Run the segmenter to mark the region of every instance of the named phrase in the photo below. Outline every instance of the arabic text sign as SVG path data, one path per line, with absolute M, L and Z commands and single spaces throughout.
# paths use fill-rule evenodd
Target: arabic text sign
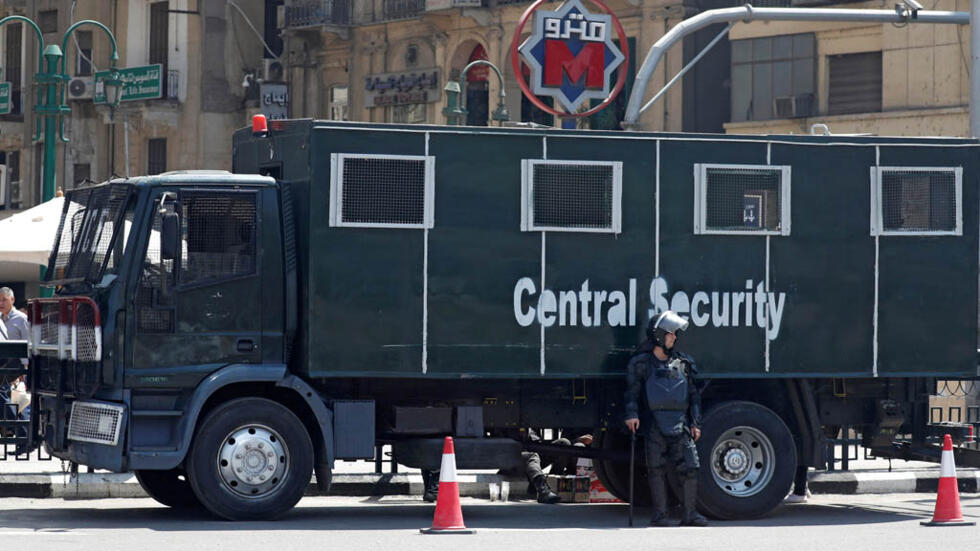
M 263 82 L 260 86 L 261 110 L 268 120 L 286 119 L 288 116 L 288 90 L 286 84 L 276 83 L 267 83 Z
M 10 114 L 12 107 L 12 97 L 11 93 L 12 87 L 10 82 L 0 82 L 0 115 Z
M 365 79 L 365 103 L 367 107 L 425 103 L 434 102 L 440 100 L 439 73 L 438 68 L 405 73 L 390 73 L 370 75 Z
M 132 101 L 162 98 L 163 92 L 163 77 L 161 64 L 118 69 L 120 78 L 123 82 L 120 101 Z M 94 103 L 106 103 L 106 98 L 104 82 L 110 75 L 110 71 L 102 71 L 95 74 L 95 86 Z

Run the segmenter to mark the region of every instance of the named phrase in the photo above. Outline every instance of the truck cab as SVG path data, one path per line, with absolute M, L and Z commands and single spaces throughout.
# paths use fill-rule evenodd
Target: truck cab
M 286 319 L 286 287 L 279 187 L 272 177 L 234 174 L 221 171 L 185 171 L 109 182 L 68 192 L 45 283 L 55 286 L 54 297 L 31 300 L 29 307 L 32 330 L 30 358 L 38 428 L 51 454 L 62 459 L 115 471 L 173 472 L 175 478 L 191 442 L 195 423 L 210 406 L 217 388 L 226 396 L 235 392 L 234 380 L 283 382 L 290 329 Z

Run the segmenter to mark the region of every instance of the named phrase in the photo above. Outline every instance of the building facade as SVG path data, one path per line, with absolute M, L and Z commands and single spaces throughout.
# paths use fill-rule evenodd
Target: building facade
M 970 28 L 958 25 L 767 22 L 735 25 L 731 32 L 731 121 L 724 126 L 728 133 L 809 133 L 814 124 L 824 124 L 834 133 L 919 136 L 969 136 L 969 88 Z M 969 0 L 938 0 L 927 4 L 928 10 L 969 11 Z M 838 8 L 893 9 L 893 2 L 871 1 L 839 3 Z
M 63 116 L 63 136 L 70 141 L 56 143 L 55 188 L 68 190 L 88 182 L 99 182 L 115 176 L 135 176 L 181 169 L 231 169 L 231 137 L 234 130 L 247 124 L 251 114 L 260 110 L 262 82 L 257 77 L 278 55 L 277 7 L 283 2 L 272 0 L 7 0 L 0 4 L 0 18 L 18 14 L 38 23 L 45 45 L 64 45 L 65 103 L 70 111 Z M 0 218 L 38 204 L 42 198 L 43 136 L 35 141 L 39 121 L 34 116 L 37 98 L 34 77 L 38 70 L 38 41 L 31 25 L 13 20 L 0 28 L 0 81 L 11 82 L 12 111 L 0 118 Z M 114 111 L 94 101 L 96 73 L 109 70 L 111 49 L 107 35 L 95 26 L 83 25 L 65 38 L 66 31 L 76 22 L 88 19 L 99 21 L 111 29 L 116 39 L 120 68 L 150 67 L 152 78 L 143 83 L 148 99 L 123 100 Z M 0 265 L 0 283 L 12 284 L 20 297 L 37 294 L 37 265 Z M 281 107 L 286 100 L 277 94 Z

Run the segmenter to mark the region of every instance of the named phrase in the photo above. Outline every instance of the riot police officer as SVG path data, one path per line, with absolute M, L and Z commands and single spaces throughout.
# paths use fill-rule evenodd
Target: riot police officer
M 626 425 L 634 433 L 642 427 L 645 440 L 647 469 L 654 510 L 650 526 L 669 526 L 666 511 L 666 492 L 665 467 L 674 468 L 683 483 L 683 515 L 681 526 L 707 526 L 707 520 L 696 511 L 697 479 L 700 461 L 694 443 L 700 436 L 701 411 L 699 389 L 695 380 L 696 367 L 691 357 L 674 349 L 677 332 L 687 328 L 688 322 L 669 309 L 651 318 L 646 330 L 647 340 L 640 345 L 627 367 L 627 388 L 625 396 Z

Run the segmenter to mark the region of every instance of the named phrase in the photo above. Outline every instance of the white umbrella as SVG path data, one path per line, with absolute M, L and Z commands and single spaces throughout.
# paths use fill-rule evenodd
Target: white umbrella
M 46 265 L 55 239 L 64 203 L 64 197 L 57 197 L 25 211 L 16 214 L 0 221 L 0 262 L 8 262 Z

